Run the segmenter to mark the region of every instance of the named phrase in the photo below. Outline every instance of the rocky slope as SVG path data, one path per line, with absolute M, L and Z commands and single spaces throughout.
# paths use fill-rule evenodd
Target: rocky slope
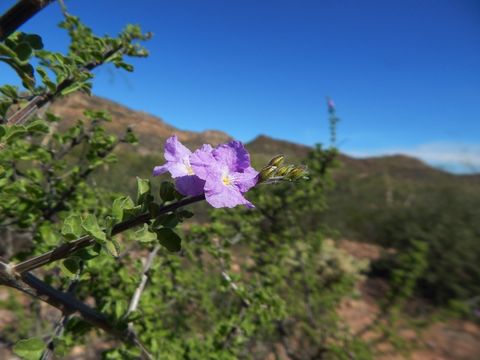
M 195 147 L 205 142 L 213 144 L 223 143 L 228 141 L 232 138 L 227 134 L 223 132 L 214 130 L 209 130 L 201 132 L 196 132 L 178 129 L 173 126 L 168 124 L 161 118 L 139 111 L 135 111 L 110 100 L 94 96 L 89 96 L 80 93 L 76 93 L 53 104 L 48 110 L 64 119 L 63 126 L 67 126 L 74 121 L 83 117 L 82 113 L 85 109 L 98 110 L 106 110 L 112 117 L 112 122 L 107 124 L 107 128 L 115 133 L 120 134 L 124 132 L 127 127 L 132 127 L 135 133 L 139 138 L 139 145 L 137 149 L 140 153 L 145 154 L 159 151 L 163 151 L 163 144 L 165 139 L 173 134 L 177 134 L 180 140 L 190 146 Z

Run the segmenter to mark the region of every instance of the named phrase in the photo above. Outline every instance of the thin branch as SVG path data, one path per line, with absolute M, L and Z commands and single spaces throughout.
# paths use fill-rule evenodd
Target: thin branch
M 37 268 L 58 260 L 63 259 L 68 257 L 77 251 L 92 245 L 96 243 L 95 239 L 88 235 L 84 236 L 71 242 L 60 245 L 55 249 L 22 262 L 12 267 L 13 272 L 20 274 Z M 151 219 L 151 215 L 148 213 L 143 213 L 128 220 L 122 222 L 114 226 L 112 230 L 112 236 L 120 233 L 129 229 L 146 223 Z M 160 208 L 158 215 L 164 214 L 173 211 L 182 207 L 205 199 L 204 195 L 200 195 L 193 197 L 187 198 Z
M 81 182 L 87 179 L 94 170 L 95 169 L 91 167 L 87 167 L 78 174 L 74 179 L 68 188 L 61 193 L 56 200 L 56 203 L 46 208 L 43 212 L 43 216 L 44 220 L 49 220 L 57 213 L 63 210 L 69 209 L 65 203 L 74 195 L 77 188 Z M 100 159 L 104 158 L 115 150 L 115 149 L 120 142 L 120 140 L 112 145 L 103 152 L 98 155 Z
M 149 254 L 147 258 L 143 267 L 141 279 L 132 297 L 127 311 L 124 317 L 128 317 L 132 313 L 137 310 L 140 300 L 148 280 L 148 274 L 150 270 L 154 260 L 157 254 L 160 249 L 160 245 L 156 245 L 153 249 Z M 128 328 L 131 333 L 135 335 L 138 340 L 132 321 L 128 323 Z M 144 348 L 144 355 L 149 359 L 153 359 L 153 356 Z
M 77 299 L 71 294 L 60 291 L 43 282 L 31 273 L 28 272 L 21 275 L 21 280 L 30 287 L 34 291 L 35 297 L 59 309 L 65 314 L 73 314 L 77 312 L 81 315 L 81 317 L 89 323 L 119 338 L 125 339 L 126 335 L 112 327 L 105 316 Z
M 57 323 L 53 332 L 48 341 L 46 348 L 42 354 L 41 359 L 39 360 L 49 360 L 53 359 L 55 347 L 55 342 L 54 344 L 55 339 L 63 335 L 63 334 L 65 327 L 70 319 L 71 319 L 71 315 L 67 315 L 63 314 L 60 318 Z
M 160 245 L 156 245 L 153 249 L 149 254 L 147 258 L 143 267 L 142 274 L 140 282 L 135 291 L 130 302 L 129 307 L 125 315 L 127 317 L 132 313 L 137 310 L 141 296 L 145 288 L 146 284 L 148 280 L 148 274 L 155 258 L 157 254 L 160 249 Z
M 57 322 L 53 332 L 48 341 L 46 348 L 41 356 L 41 360 L 51 360 L 54 355 L 55 344 L 54 342 L 56 338 L 60 337 L 63 333 L 66 325 L 71 318 L 71 314 L 63 314 Z M 80 275 L 83 267 L 77 272 L 74 278 L 70 283 L 67 290 L 67 293 L 74 295 L 79 282 Z
M 66 4 L 65 6 L 64 0 L 58 0 L 58 2 L 61 8 L 61 10 L 64 16 L 67 17 L 69 15 L 67 9 Z
M 6 122 L 8 125 L 17 124 L 23 124 L 39 110 L 51 102 L 65 89 L 72 85 L 75 81 L 71 78 L 67 78 L 58 85 L 55 92 L 45 92 L 44 94 L 36 96 L 29 101 L 26 106 L 16 112 L 9 117 Z M 103 64 L 105 59 L 107 59 L 116 53 L 122 50 L 123 46 L 119 46 L 106 51 L 103 55 L 103 61 L 94 61 L 87 64 L 81 68 L 81 71 L 91 71 L 98 66 Z
M 23 273 L 20 279 L 12 274 L 12 270 L 7 264 L 0 262 L 0 284 L 9 286 L 17 289 L 33 297 L 45 302 L 58 309 L 66 316 L 69 316 L 77 313 L 87 322 L 97 328 L 101 329 L 119 339 L 125 342 L 134 344 L 141 349 L 143 358 L 151 360 L 151 356 L 133 331 L 128 330 L 121 331 L 112 326 L 105 316 L 77 299 L 71 294 L 57 290 L 39 279 L 29 272 Z
M 70 294 L 59 291 L 35 277 L 33 274 L 27 272 L 18 277 L 13 271 L 12 267 L 0 261 L 0 284 L 14 288 L 23 292 L 34 298 L 44 301 L 62 311 L 63 313 L 70 314 L 77 312 L 88 322 L 108 332 L 119 336 L 120 334 L 108 324 L 107 320 L 103 315 L 76 299 Z
M 226 265 L 224 260 L 221 256 L 218 258 L 220 266 L 222 278 L 227 282 L 232 290 L 238 297 L 241 301 L 241 307 L 239 315 L 239 322 L 243 321 L 246 314 L 247 310 L 251 305 L 250 301 L 244 297 L 239 288 L 239 287 L 228 274 L 226 271 Z M 223 348 L 229 348 L 231 343 L 235 337 L 240 333 L 241 329 L 239 324 L 234 324 L 230 329 L 226 335 L 222 345 Z M 220 249 L 220 245 L 217 245 L 217 248 Z
M 44 8 L 55 0 L 22 0 L 19 1 L 5 13 L 0 17 L 0 41 L 3 41 L 10 35 L 15 31 L 22 25 Z

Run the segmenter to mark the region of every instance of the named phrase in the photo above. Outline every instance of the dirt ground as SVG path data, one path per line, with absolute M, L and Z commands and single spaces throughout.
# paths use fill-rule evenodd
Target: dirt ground
M 421 360 L 480 360 L 480 327 L 473 322 L 457 320 L 450 320 L 446 322 L 437 322 L 418 332 L 412 329 L 406 328 L 401 331 L 401 336 L 412 348 L 410 352 L 402 355 L 395 352 L 391 344 L 380 340 L 375 347 L 378 353 L 376 360 L 398 360 L 402 359 Z M 352 333 L 357 334 L 370 325 L 376 318 L 380 311 L 378 301 L 386 291 L 386 284 L 379 279 L 368 279 L 358 286 L 361 296 L 357 299 L 348 299 L 343 302 L 338 311 L 351 329 Z M 358 243 L 345 240 L 341 242 L 341 247 L 353 256 L 363 259 L 375 260 L 381 255 L 381 248 L 370 244 Z M 379 337 L 374 331 L 364 331 L 361 338 L 371 341 Z

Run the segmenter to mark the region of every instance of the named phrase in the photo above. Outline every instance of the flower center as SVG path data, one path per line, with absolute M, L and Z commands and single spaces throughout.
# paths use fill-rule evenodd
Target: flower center
M 183 164 L 185 167 L 188 176 L 194 175 L 194 172 L 190 164 L 188 157 L 187 158 L 183 158 Z
M 224 185 L 228 186 L 232 184 L 232 182 L 229 176 L 228 175 L 224 175 L 222 178 L 222 181 Z

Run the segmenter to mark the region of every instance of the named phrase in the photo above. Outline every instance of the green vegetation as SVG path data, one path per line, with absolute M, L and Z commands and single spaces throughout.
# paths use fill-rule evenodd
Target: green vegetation
M 309 159 L 311 182 L 259 186 L 252 196 L 258 210 L 217 210 L 209 224 L 178 227 L 194 215 L 182 207 L 203 200 L 203 196 L 185 197 L 177 193 L 170 182 L 159 182 L 153 187 L 148 179 L 134 178 L 148 166 L 150 174 L 152 164 L 128 155 L 128 146 L 137 140 L 128 128 L 112 136 L 104 127 L 111 119 L 105 112 L 85 109 L 81 118 L 64 126 L 61 118 L 49 113 L 44 119 L 31 120 L 25 109 L 36 109 L 74 91 L 90 91 L 93 67 L 109 62 L 130 71 L 132 67 L 124 61 L 124 56 L 145 56 L 146 52 L 137 42 L 149 38 L 131 25 L 117 38 L 97 37 L 75 17 L 67 15 L 61 26 L 68 31 L 72 42 L 69 53 L 65 55 L 44 51 L 39 37 L 16 33 L 1 45 L 6 60 L 24 81 L 26 95 L 13 86 L 1 87 L 2 121 L 0 136 L 1 195 L 0 228 L 6 236 L 0 268 L 0 284 L 23 292 L 31 305 L 25 306 L 18 295 L 10 295 L 5 306 L 19 319 L 32 318 L 31 322 L 10 323 L 6 339 L 15 353 L 25 359 L 63 357 L 76 345 L 90 345 L 95 330 L 103 330 L 103 357 L 107 359 L 162 358 L 219 359 L 260 358 L 276 352 L 279 346 L 293 358 L 347 358 L 354 352 L 365 359 L 370 358 L 368 347 L 342 327 L 335 312 L 339 302 L 352 292 L 364 266 L 345 254 L 332 241 L 325 241 L 317 218 L 325 209 L 324 191 L 331 183 L 328 174 L 336 156 L 335 149 L 312 151 Z M 276 169 L 276 180 L 302 178 L 304 169 L 286 166 Z M 61 318 L 39 311 L 40 300 L 62 311 Z M 30 63 L 34 57 L 40 60 L 36 69 Z M 38 74 L 42 82 L 35 84 L 33 74 Z M 24 236 L 23 246 L 19 247 L 16 240 Z M 148 161 L 159 163 L 159 159 L 152 156 Z M 122 185 L 130 196 L 122 194 Z M 136 184 L 135 195 L 130 186 Z M 122 161 L 113 167 L 119 157 Z
M 138 43 L 150 37 L 131 25 L 116 38 L 96 36 L 76 18 L 67 14 L 62 26 L 70 35 L 72 41 L 68 55 L 45 51 L 40 36 L 16 33 L 0 44 L 0 60 L 8 63 L 24 82 L 22 91 L 10 85 L 0 86 L 0 229 L 1 237 L 0 285 L 12 288 L 12 294 L 0 305 L 14 314 L 18 321 L 10 322 L 4 336 L 11 349 L 25 360 L 66 356 L 76 344 L 90 348 L 100 332 L 104 359 L 258 359 L 286 353 L 291 359 L 371 359 L 375 350 L 345 325 L 337 313 L 342 300 L 355 296 L 356 286 L 366 274 L 370 265 L 345 253 L 331 237 L 336 234 L 381 245 L 388 251 L 371 269 L 370 274 L 390 280 L 376 325 L 399 350 L 404 345 L 396 330 L 404 307 L 415 293 L 438 305 L 448 304 L 476 306 L 470 300 L 480 293 L 479 277 L 480 196 L 475 178 L 455 177 L 404 157 L 360 161 L 341 156 L 335 148 L 308 148 L 261 137 L 249 145 L 255 165 L 261 169 L 275 154 L 286 153 L 288 161 L 303 161 L 309 170 L 309 181 L 303 179 L 303 168 L 284 166 L 279 156 L 265 168 L 280 177 L 266 177 L 271 180 L 299 179 L 271 184 L 261 183 L 247 195 L 257 209 L 212 209 L 197 204 L 187 210 L 183 208 L 202 201 L 204 196 L 182 197 L 166 179 L 149 180 L 153 166 L 163 162 L 156 149 L 139 156 L 131 149 L 137 138 L 129 128 L 107 130 L 111 117 L 98 109 L 85 109 L 81 119 L 63 119 L 50 113 L 41 119 L 30 116 L 51 101 L 77 91 L 90 92 L 93 68 L 107 62 L 131 72 L 126 57 L 143 57 L 148 53 Z M 61 311 L 61 316 L 40 309 L 41 301 Z M 334 142 L 335 109 L 329 108 Z M 155 133 L 145 144 L 164 143 Z M 36 57 L 39 64 L 35 69 L 31 64 Z

